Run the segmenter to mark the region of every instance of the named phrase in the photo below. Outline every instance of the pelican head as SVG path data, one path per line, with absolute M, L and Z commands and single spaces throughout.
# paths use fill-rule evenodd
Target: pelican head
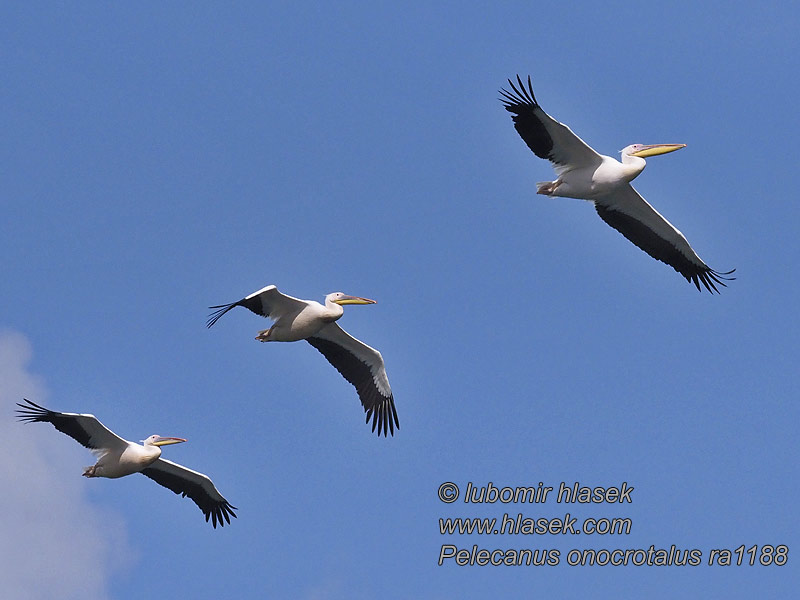
M 334 303 L 340 305 L 345 305 L 358 304 L 356 305 L 373 304 L 377 301 L 369 299 L 347 295 L 341 292 L 337 292 L 329 295 L 328 298 Z
M 146 439 L 142 441 L 143 445 L 158 446 L 162 446 L 186 442 L 187 440 L 182 438 L 172 437 L 163 437 L 155 434 L 150 436 Z
M 627 147 L 621 152 L 625 155 L 634 156 L 642 158 L 645 158 L 675 151 L 686 147 L 686 144 L 654 144 L 650 145 L 634 144 Z

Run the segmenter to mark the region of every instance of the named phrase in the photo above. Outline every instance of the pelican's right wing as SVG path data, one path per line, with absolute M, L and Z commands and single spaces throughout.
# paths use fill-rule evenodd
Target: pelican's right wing
M 83 446 L 92 450 L 102 452 L 109 449 L 126 447 L 128 442 L 118 436 L 103 425 L 94 415 L 88 414 L 63 413 L 49 410 L 29 400 L 23 399 L 28 404 L 16 403 L 22 408 L 17 410 L 20 420 L 24 422 L 49 422 L 58 430 L 73 438 Z
M 191 498 L 203 512 L 207 522 L 211 519 L 214 529 L 219 525 L 224 526 L 226 522 L 230 524 L 230 516 L 236 517 L 235 508 L 219 492 L 209 477 L 205 475 L 163 458 L 159 458 L 147 468 L 143 469 L 141 473 L 177 494 Z
M 271 285 L 255 292 L 236 302 L 208 307 L 214 310 L 209 317 L 207 324 L 209 328 L 217 322 L 220 317 L 236 306 L 242 306 L 261 316 L 267 317 L 275 321 L 285 314 L 301 311 L 308 303 L 302 300 L 280 293 L 275 285 Z
M 718 272 L 708 267 L 693 249 L 683 234 L 656 210 L 630 185 L 626 184 L 618 189 L 614 194 L 596 199 L 595 206 L 599 216 L 608 224 L 652 257 L 669 265 L 700 290 L 700 283 L 710 292 L 720 293 L 716 285 L 726 286 L 725 282 L 735 278 L 726 277 L 736 271 Z
M 539 157 L 551 161 L 558 175 L 569 169 L 599 165 L 603 159 L 598 153 L 572 132 L 570 128 L 549 116 L 536 101 L 529 75 L 527 91 L 518 74 L 517 79 L 520 89 L 509 79 L 513 93 L 504 89 L 500 90 L 505 109 L 511 113 L 515 128 L 530 149 Z
M 324 355 L 329 362 L 339 371 L 342 376 L 356 388 L 359 398 L 366 413 L 366 423 L 372 418 L 372 431 L 377 431 L 378 435 L 387 435 L 387 429 L 393 435 L 395 427 L 399 430 L 399 423 L 391 389 L 387 377 L 383 359 L 380 352 L 351 336 L 334 322 L 327 325 L 314 335 L 306 340 Z

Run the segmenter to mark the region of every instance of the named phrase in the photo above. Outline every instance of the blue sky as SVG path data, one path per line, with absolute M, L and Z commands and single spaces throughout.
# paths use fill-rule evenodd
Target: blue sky
M 140 598 L 144 596 L 439 599 L 521 595 L 616 597 L 785 597 L 797 588 L 797 494 L 798 207 L 796 185 L 798 8 L 792 4 L 567 2 L 545 8 L 529 1 L 470 7 L 459 3 L 342 3 L 331 9 L 305 3 L 199 3 L 162 5 L 24 4 L 0 8 L 2 167 L 0 381 L 6 451 L 0 465 L 3 486 L 0 577 L 19 598 Z M 516 73 L 531 75 L 540 104 L 600 152 L 612 155 L 630 143 L 684 142 L 686 150 L 651 160 L 635 187 L 684 233 L 702 258 L 716 270 L 736 269 L 737 280 L 718 296 L 698 292 L 670 268 L 653 260 L 600 221 L 589 203 L 536 196 L 535 182 L 553 178 L 550 166 L 527 151 L 496 93 Z M 346 308 L 341 326 L 383 352 L 402 428 L 392 439 L 377 439 L 366 426 L 353 388 L 307 343 L 262 345 L 252 339 L 267 323 L 240 308 L 206 331 L 207 306 L 232 301 L 271 283 L 293 296 L 319 300 L 332 290 L 374 298 L 378 305 Z M 117 481 L 81 479 L 91 455 L 52 427 L 16 424 L 12 405 L 24 396 L 56 410 L 93 413 L 124 438 L 140 440 L 153 433 L 189 438 L 189 443 L 167 448 L 165 457 L 210 475 L 240 515 L 228 528 L 213 530 L 192 503 L 138 475 Z M 441 545 L 489 548 L 661 548 L 729 548 L 786 544 L 791 552 L 787 567 L 512 567 L 436 565 Z M 632 505 L 443 505 L 436 490 L 445 481 L 465 484 L 634 486 Z M 578 517 L 628 517 L 634 525 L 628 536 L 442 536 L 439 517 L 563 516 L 565 508 Z

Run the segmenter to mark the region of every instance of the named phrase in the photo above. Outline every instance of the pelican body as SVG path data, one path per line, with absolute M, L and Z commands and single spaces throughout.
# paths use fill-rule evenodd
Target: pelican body
M 515 129 L 537 157 L 550 160 L 557 175 L 557 180 L 537 183 L 537 193 L 550 196 L 568 197 L 593 201 L 599 217 L 652 257 L 669 265 L 700 290 L 701 282 L 709 292 L 719 292 L 717 285 L 725 286 L 732 271 L 721 273 L 710 269 L 694 251 L 682 233 L 646 202 L 630 184 L 645 168 L 645 158 L 668 153 L 684 148 L 686 144 L 632 144 L 621 150 L 621 161 L 598 153 L 572 132 L 570 128 L 554 119 L 544 112 L 536 100 L 529 76 L 527 89 L 518 75 L 516 84 L 508 79 L 512 91 L 500 90 L 505 109 L 511 113 Z
M 259 332 L 256 339 L 262 342 L 274 341 L 279 342 L 292 342 L 306 339 L 314 336 L 329 324 L 333 323 L 342 317 L 344 312 L 343 306 L 349 304 L 375 304 L 374 300 L 347 295 L 337 291 L 326 296 L 324 305 L 312 300 L 296 304 L 292 308 L 281 315 L 269 329 Z
M 104 426 L 94 415 L 56 412 L 45 408 L 25 398 L 25 404 L 17 403 L 20 420 L 24 422 L 49 422 L 58 430 L 73 438 L 98 457 L 97 463 L 84 469 L 83 476 L 91 478 L 100 477 L 114 479 L 137 473 L 141 473 L 177 494 L 191 498 L 203 512 L 207 522 L 211 519 L 214 528 L 230 523 L 230 516 L 236 517 L 236 507 L 229 504 L 206 475 L 161 458 L 161 446 L 187 442 L 182 438 L 151 435 L 140 444 L 125 440 Z
M 115 445 L 98 452 L 99 458 L 95 465 L 90 466 L 85 469 L 83 476 L 88 477 L 94 477 L 117 478 L 140 472 L 154 463 L 162 456 L 161 446 L 185 442 L 188 440 L 182 438 L 164 437 L 154 434 L 143 440 L 141 444 L 124 440 L 126 445 Z
M 537 193 L 539 194 L 597 201 L 619 192 L 621 186 L 632 181 L 643 171 L 646 165 L 645 156 L 654 156 L 671 152 L 684 148 L 687 144 L 655 144 L 651 145 L 633 144 L 621 150 L 621 162 L 610 156 L 598 155 L 601 161 L 596 161 L 570 169 L 560 169 L 558 180 L 537 183 Z
M 214 310 L 206 323 L 210 329 L 225 313 L 238 306 L 244 307 L 258 315 L 270 318 L 274 322 L 270 328 L 259 332 L 255 339 L 262 342 L 290 342 L 306 340 L 326 357 L 345 379 L 355 387 L 365 412 L 367 423 L 372 418 L 372 430 L 385 436 L 400 427 L 383 359 L 380 352 L 351 336 L 338 326 L 335 322 L 343 316 L 343 305 L 358 305 L 375 304 L 374 300 L 335 292 L 326 296 L 324 305 L 312 300 L 303 300 L 280 293 L 273 284 L 259 290 L 236 302 L 209 307 Z

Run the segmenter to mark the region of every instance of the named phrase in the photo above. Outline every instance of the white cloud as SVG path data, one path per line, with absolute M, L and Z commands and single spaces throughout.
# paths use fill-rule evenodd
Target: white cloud
M 85 480 L 80 477 L 81 468 L 93 462 L 92 455 L 48 424 L 25 424 L 17 422 L 12 416 L 15 403 L 27 398 L 48 407 L 46 390 L 42 379 L 28 372 L 32 351 L 30 342 L 22 334 L 0 331 L 0 435 L 3 440 L 3 450 L 0 454 L 0 515 L 0 578 L 4 597 L 22 600 L 33 599 L 108 598 L 110 578 L 133 554 L 128 544 L 124 523 L 118 515 L 92 505 L 85 496 Z M 59 436 L 74 445 L 69 451 Z

